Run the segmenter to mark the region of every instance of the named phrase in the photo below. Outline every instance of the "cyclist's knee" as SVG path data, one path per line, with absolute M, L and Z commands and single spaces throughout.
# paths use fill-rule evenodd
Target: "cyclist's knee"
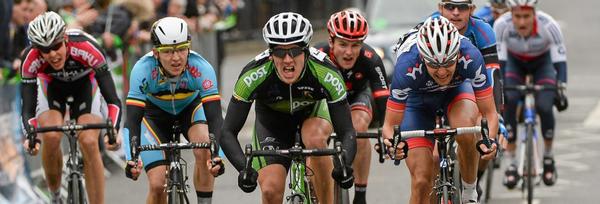
M 358 130 L 359 132 L 368 130 L 368 127 L 371 121 L 371 117 L 368 112 L 367 112 L 363 110 L 352 110 L 352 113 L 351 111 L 353 125 L 357 132 Z
M 49 132 L 43 134 L 42 144 L 47 148 L 58 149 L 61 142 L 62 134 L 57 132 Z
M 430 191 L 432 187 L 432 184 L 431 177 L 429 177 L 425 175 L 419 175 L 417 176 L 413 176 L 412 181 L 413 190 L 417 192 L 417 194 L 423 194 Z
M 308 122 L 303 124 L 302 133 L 302 140 L 306 148 L 327 148 L 327 140 L 331 132 L 331 126 L 326 120 L 320 119 L 323 121 L 314 120 L 316 121 Z
M 78 139 L 81 145 L 82 149 L 98 149 L 98 144 L 99 140 L 97 134 L 92 134 L 95 132 L 87 132 L 86 130 L 86 134 L 81 133 Z

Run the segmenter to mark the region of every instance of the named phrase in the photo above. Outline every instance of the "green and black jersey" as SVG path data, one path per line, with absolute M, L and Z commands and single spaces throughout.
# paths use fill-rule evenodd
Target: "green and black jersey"
M 268 50 L 259 55 L 244 68 L 236 83 L 234 90 L 233 97 L 238 100 L 249 103 L 256 101 L 256 102 L 267 106 L 276 111 L 292 114 L 311 106 L 322 99 L 326 99 L 328 103 L 334 103 L 346 99 L 347 94 L 342 77 L 338 71 L 323 52 L 311 49 L 306 65 L 298 81 L 290 85 L 286 84 L 279 79 L 273 61 L 268 58 Z
M 275 116 L 280 114 L 293 115 L 302 114 L 313 110 L 314 105 L 326 99 L 332 124 L 337 135 L 343 136 L 342 141 L 347 154 L 346 159 L 351 163 L 354 157 L 356 143 L 351 118 L 344 81 L 338 70 L 329 59 L 326 54 L 314 48 L 309 48 L 305 66 L 298 81 L 292 84 L 286 84 L 279 79 L 274 62 L 269 58 L 270 53 L 266 51 L 256 56 L 242 71 L 235 85 L 233 96 L 229 105 L 222 134 L 221 145 L 227 157 L 238 170 L 242 170 L 244 163 L 244 156 L 236 136 L 245 122 L 252 103 L 256 102 L 257 116 L 261 114 L 267 114 Z

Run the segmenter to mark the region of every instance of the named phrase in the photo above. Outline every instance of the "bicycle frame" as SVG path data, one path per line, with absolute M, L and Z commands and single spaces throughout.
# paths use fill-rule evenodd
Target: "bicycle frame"
M 294 145 L 290 149 L 260 150 L 253 150 L 251 144 L 247 144 L 245 148 L 246 164 L 245 169 L 251 168 L 252 157 L 259 156 L 285 156 L 291 158 L 290 175 L 290 182 L 288 186 L 290 190 L 290 195 L 286 197 L 287 203 L 300 204 L 314 204 L 318 203 L 316 195 L 312 193 L 312 188 L 310 180 L 311 174 L 307 173 L 311 170 L 306 167 L 306 157 L 311 156 L 326 156 L 335 155 L 336 157 L 340 161 L 342 166 L 344 165 L 341 156 L 342 151 L 341 142 L 335 142 L 334 149 L 304 149 L 300 142 L 300 134 L 296 133 Z
M 83 164 L 78 147 L 77 139 L 78 135 L 78 131 L 89 129 L 108 129 L 109 141 L 115 141 L 114 134 L 112 131 L 112 124 L 110 120 L 105 123 L 77 125 L 75 120 L 68 120 L 64 126 L 57 126 L 34 128 L 32 127 L 29 132 L 32 133 L 28 135 L 29 141 L 35 141 L 36 134 L 46 132 L 61 131 L 67 136 L 69 143 L 69 156 L 66 165 L 68 170 L 67 185 L 67 189 L 68 193 L 67 202 L 71 204 L 87 203 L 87 194 L 84 186 L 83 169 Z M 35 145 L 35 142 L 31 142 L 30 145 Z
M 458 166 L 454 159 L 451 157 L 453 148 L 450 148 L 456 135 L 479 133 L 487 133 L 487 123 L 484 119 L 481 126 L 454 128 L 443 128 L 443 111 L 438 110 L 436 113 L 436 125 L 434 130 L 425 130 L 399 131 L 398 126 L 394 127 L 395 132 L 399 132 L 398 136 L 399 140 L 411 138 L 430 136 L 434 138 L 437 144 L 439 159 L 439 172 L 434 185 L 433 190 L 437 198 L 437 203 L 460 203 L 460 189 L 457 189 L 459 185 L 455 180 L 459 180 Z M 481 134 L 485 144 L 489 146 L 489 142 L 486 134 Z
M 524 105 L 522 114 L 524 114 L 525 136 L 521 141 L 522 145 L 519 146 L 519 159 L 517 169 L 518 175 L 521 176 L 522 194 L 527 196 L 528 203 L 532 203 L 533 199 L 533 186 L 540 183 L 541 174 L 543 170 L 537 145 L 538 135 L 536 130 L 537 120 L 537 115 L 535 109 L 535 98 L 534 93 L 543 90 L 557 90 L 556 86 L 526 84 L 528 85 L 524 85 L 508 86 L 504 89 L 520 91 L 520 92 L 525 94 Z
M 164 151 L 168 157 L 169 165 L 166 177 L 165 191 L 167 192 L 167 199 L 169 204 L 176 203 L 189 203 L 189 199 L 187 195 L 188 187 L 186 183 L 188 178 L 187 173 L 187 163 L 181 156 L 181 149 L 211 149 L 211 157 L 214 157 L 217 153 L 213 152 L 213 147 L 216 142 L 213 134 L 209 134 L 210 143 L 180 143 L 181 130 L 177 120 L 173 126 L 172 142 L 160 144 L 144 145 L 137 147 L 133 157 L 137 159 L 139 155 L 142 151 L 152 151 L 157 150 Z M 131 140 L 133 148 L 137 146 L 137 136 L 133 136 Z

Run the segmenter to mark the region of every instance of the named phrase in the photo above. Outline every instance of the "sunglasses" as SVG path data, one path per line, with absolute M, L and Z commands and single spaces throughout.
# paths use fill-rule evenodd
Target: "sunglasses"
M 285 56 L 289 54 L 290 56 L 290 57 L 294 58 L 294 57 L 298 56 L 304 52 L 306 48 L 304 47 L 296 47 L 288 49 L 278 48 L 271 49 L 271 55 L 280 58 L 285 58 Z
M 62 42 L 46 47 L 40 46 L 36 46 L 37 49 L 44 54 L 47 54 L 51 52 L 52 51 L 56 51 L 62 47 L 64 43 Z
M 442 3 L 442 7 L 447 10 L 452 11 L 457 8 L 458 8 L 459 11 L 466 11 L 470 9 L 471 8 L 470 4 L 462 3 L 455 3 L 445 2 L 447 3 Z
M 453 58 L 455 59 L 448 60 L 445 62 L 444 63 L 430 62 L 424 59 L 423 60 L 428 67 L 434 69 L 445 68 L 449 67 L 453 65 L 458 62 L 457 61 L 458 57 Z
M 157 52 L 162 53 L 171 54 L 176 53 L 180 53 L 186 51 L 190 48 L 191 43 L 189 42 L 185 42 L 187 43 L 183 43 L 175 45 L 170 45 L 160 46 L 155 48 Z

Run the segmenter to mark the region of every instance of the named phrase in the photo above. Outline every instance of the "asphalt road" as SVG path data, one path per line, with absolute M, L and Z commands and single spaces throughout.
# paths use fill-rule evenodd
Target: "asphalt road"
M 597 66 L 598 52 L 600 48 L 600 13 L 596 12 L 600 5 L 600 1 L 587 0 L 585 1 L 540 1 L 540 7 L 560 22 L 565 37 L 568 51 L 569 81 L 568 94 L 570 101 L 569 110 L 557 115 L 557 131 L 554 151 L 559 175 L 558 183 L 552 187 L 541 185 L 535 189 L 536 203 L 598 203 L 597 199 L 592 196 L 597 186 L 595 181 L 600 180 L 600 176 L 595 169 L 600 168 L 600 151 L 597 147 L 600 143 L 600 102 L 600 87 L 597 83 L 600 79 L 600 70 Z M 407 169 L 404 165 L 394 166 L 390 163 L 378 164 L 375 156 L 372 161 L 367 195 L 369 203 L 407 203 L 410 192 L 410 181 Z M 224 108 L 229 101 L 233 84 L 243 66 L 262 49 L 260 43 L 243 43 L 227 47 L 235 50 L 225 59 L 221 82 Z M 127 179 L 120 172 L 107 178 L 106 195 L 106 203 L 144 203 L 147 191 L 147 182 L 144 174 L 137 183 Z M 216 180 L 213 203 L 260 203 L 260 189 L 251 194 L 243 193 L 237 186 L 237 173 L 232 166 L 227 165 L 227 172 Z M 521 190 L 508 191 L 501 184 L 501 175 L 504 171 L 496 171 L 495 183 L 491 203 L 522 203 Z M 255 116 L 250 115 L 246 126 L 240 135 L 249 135 L 249 128 Z M 194 202 L 195 194 L 189 193 Z M 249 140 L 244 136 L 242 144 Z M 188 155 L 188 161 L 194 160 Z M 188 181 L 189 185 L 193 187 L 192 182 Z

